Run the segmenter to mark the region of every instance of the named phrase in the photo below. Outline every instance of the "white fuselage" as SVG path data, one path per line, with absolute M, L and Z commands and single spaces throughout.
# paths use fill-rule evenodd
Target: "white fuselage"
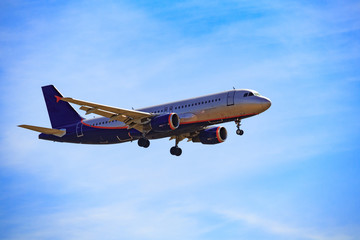
M 239 118 L 256 115 L 263 112 L 269 108 L 272 102 L 268 98 L 261 96 L 256 91 L 243 89 L 241 90 L 233 90 L 184 100 L 138 109 L 140 111 L 161 115 L 174 112 L 178 114 L 180 118 L 180 124 L 188 124 L 204 122 L 208 122 L 214 124 L 222 122 L 228 119 Z M 108 121 L 108 118 L 102 117 L 89 119 L 83 121 L 83 123 L 94 127 L 105 128 L 127 127 L 125 123 L 116 121 Z M 245 96 L 245 94 L 250 94 L 250 96 Z

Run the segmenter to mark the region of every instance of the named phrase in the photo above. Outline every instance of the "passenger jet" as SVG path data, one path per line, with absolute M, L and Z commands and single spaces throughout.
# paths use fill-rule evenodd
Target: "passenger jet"
M 221 126 L 212 126 L 222 123 L 234 121 L 237 127 L 236 134 L 243 135 L 244 131 L 239 128 L 242 119 L 254 116 L 267 110 L 271 105 L 271 101 L 255 91 L 246 89 L 232 90 L 184 100 L 133 110 L 108 106 L 62 96 L 58 90 L 52 85 L 42 87 L 44 97 L 52 127 L 48 128 L 29 125 L 18 125 L 20 127 L 40 132 L 39 138 L 56 142 L 63 142 L 89 144 L 110 144 L 137 141 L 140 147 L 149 148 L 150 140 L 162 138 L 168 138 L 175 141 L 175 146 L 170 149 L 171 155 L 180 156 L 183 152 L 178 146 L 179 142 L 185 139 L 189 141 L 205 144 L 216 144 L 224 142 L 227 137 L 227 130 Z M 86 115 L 92 113 L 102 117 L 86 119 L 80 116 L 69 103 L 79 105 Z

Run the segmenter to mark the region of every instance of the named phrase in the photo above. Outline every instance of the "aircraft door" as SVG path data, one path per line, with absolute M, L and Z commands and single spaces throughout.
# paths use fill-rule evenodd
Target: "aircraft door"
M 230 91 L 229 93 L 228 91 L 227 98 L 227 106 L 235 105 L 234 104 L 234 99 L 235 91 Z
M 83 135 L 83 131 L 82 127 L 83 129 L 83 124 L 80 122 L 78 122 L 76 127 L 76 131 L 77 137 L 82 137 Z

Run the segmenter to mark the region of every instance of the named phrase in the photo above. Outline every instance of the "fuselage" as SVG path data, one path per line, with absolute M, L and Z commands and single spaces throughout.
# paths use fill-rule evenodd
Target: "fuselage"
M 239 120 L 253 116 L 263 112 L 271 106 L 271 101 L 265 97 L 252 90 L 241 89 L 243 90 L 233 90 L 169 103 L 138 109 L 136 110 L 149 113 L 156 115 L 162 115 L 172 113 L 176 113 L 180 119 L 180 125 L 177 129 L 166 132 L 158 132 L 150 131 L 146 134 L 146 138 L 153 139 L 176 136 L 194 131 L 199 131 L 208 126 L 231 121 Z M 135 129 L 131 128 L 123 122 L 118 121 L 103 117 L 84 119 L 77 123 L 64 126 L 66 130 L 66 135 L 61 137 L 53 136 L 55 135 L 40 134 L 39 138 L 53 141 L 77 143 L 92 144 L 110 144 L 131 141 L 144 137 L 144 134 Z

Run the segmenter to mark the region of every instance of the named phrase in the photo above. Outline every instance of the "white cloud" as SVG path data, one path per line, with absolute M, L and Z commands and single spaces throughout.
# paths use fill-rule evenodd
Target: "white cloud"
M 338 54 L 348 47 L 324 43 L 316 38 L 358 30 L 358 18 L 353 16 L 358 8 L 357 4 L 340 8 L 339 13 L 332 7 L 323 9 L 292 3 L 281 7 L 283 3 L 267 4 L 266 8 L 281 12 L 280 16 L 269 15 L 220 25 L 205 34 L 188 36 L 168 22 L 146 11 L 116 3 L 106 3 L 99 7 L 83 2 L 62 6 L 62 10 L 39 17 L 30 15 L 24 31 L 7 31 L 2 33 L 4 39 L 21 39 L 20 43 L 13 43 L 16 55 L 7 54 L 7 62 L 1 62 L 5 70 L 2 97 L 5 101 L 1 166 L 24 176 L 28 181 L 15 182 L 9 188 L 32 203 L 40 200 L 35 206 L 41 212 L 33 214 L 26 203 L 19 205 L 31 216 L 27 218 L 19 214 L 9 214 L 9 222 L 13 221 L 18 231 L 8 238 L 47 238 L 55 236 L 59 238 L 97 238 L 199 239 L 208 233 L 216 232 L 230 221 L 269 233 L 269 237 L 278 236 L 300 239 L 355 239 L 356 234 L 342 234 L 344 222 L 338 221 L 340 227 L 332 232 L 319 226 L 309 227 L 300 213 L 298 223 L 291 224 L 267 213 L 233 211 L 232 207 L 217 209 L 210 207 L 216 197 L 226 205 L 238 196 L 214 196 L 227 188 L 229 192 L 238 193 L 237 184 L 249 184 L 249 195 L 264 197 L 249 183 L 266 173 L 334 150 L 349 137 L 349 126 L 358 126 L 353 123 L 335 128 L 342 131 L 334 137 L 328 127 L 341 122 L 344 118 L 331 119 L 338 113 L 349 113 L 355 106 L 345 106 L 340 100 L 353 84 L 336 81 L 328 83 L 324 76 L 327 70 L 337 72 L 342 66 L 333 63 L 359 58 L 358 50 Z M 173 143 L 166 140 L 154 141 L 149 149 L 138 149 L 136 142 L 112 146 L 89 146 L 53 143 L 36 140 L 36 134 L 14 126 L 21 123 L 50 126 L 41 94 L 40 85 L 54 83 L 64 95 L 121 107 L 140 107 L 228 89 L 233 86 L 257 89 L 273 100 L 273 106 L 265 114 L 243 121 L 246 135 L 240 138 L 233 134 L 235 127 L 233 123 L 226 124 L 230 135 L 225 144 L 210 146 L 181 142 L 184 152 L 182 158 L 174 159 L 168 152 Z M 216 218 L 215 223 L 209 223 L 200 216 L 203 211 L 226 218 Z M 54 203 L 44 197 L 32 197 L 24 194 L 35 189 L 50 198 L 55 198 Z M 319 51 L 318 42 L 329 47 L 336 47 L 335 51 Z M 243 208 L 252 207 L 252 201 L 236 199 Z M 293 202 L 285 206 L 296 213 L 297 203 Z M 323 216 L 314 214 L 314 223 L 323 221 Z M 187 21 L 196 21 L 203 18 L 195 15 Z M 183 10 L 195 3 L 190 2 L 181 6 Z M 315 117 L 323 123 L 312 124 Z M 60 202 L 61 197 L 70 199 L 65 203 Z M 261 3 L 254 6 L 262 12 Z M 215 3 L 212 8 L 217 9 L 220 3 Z M 334 11 L 339 18 L 332 19 Z M 359 46 L 349 40 L 351 46 Z M 266 210 L 267 203 L 261 202 Z M 332 22 L 335 27 L 327 27 Z M 309 93 L 305 99 L 303 92 Z
M 275 219 L 267 219 L 254 214 L 251 214 L 238 211 L 220 210 L 219 213 L 220 214 L 231 220 L 240 222 L 240 224 L 243 223 L 251 227 L 257 228 L 263 231 L 269 232 L 276 235 L 280 236 L 284 236 L 291 239 L 298 239 L 321 240 L 347 240 L 356 239 L 355 236 L 343 234 L 339 234 L 335 233 L 331 230 L 325 230 L 328 232 L 319 232 L 319 230 L 313 227 L 309 228 L 302 228 L 290 226 L 286 223 L 277 222 Z

